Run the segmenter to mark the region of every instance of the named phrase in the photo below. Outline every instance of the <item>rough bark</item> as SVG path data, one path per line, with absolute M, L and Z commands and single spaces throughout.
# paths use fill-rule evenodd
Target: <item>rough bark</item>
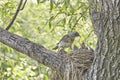
M 27 39 L 21 37 L 17 35 L 11 33 L 6 30 L 3 30 L 1 27 L 0 30 L 0 42 L 1 42 L 7 45 L 8 46 L 9 46 L 14 49 L 18 51 L 27 55 L 33 59 L 34 59 L 40 63 L 45 65 L 53 69 L 59 71 L 57 72 L 61 71 L 60 73 L 64 73 L 62 72 L 64 66 L 61 64 L 64 64 L 62 59 L 60 58 L 58 58 L 60 57 L 54 54 L 56 53 L 52 51 L 45 48 L 41 45 L 36 44 L 32 42 Z M 62 70 L 59 70 L 60 69 Z
M 98 37 L 98 41 L 95 53 L 95 58 L 91 67 L 90 71 L 84 76 L 84 80 L 120 80 L 120 0 L 89 0 L 89 2 L 92 6 L 92 8 L 90 10 L 91 19 L 93 24 L 94 29 Z

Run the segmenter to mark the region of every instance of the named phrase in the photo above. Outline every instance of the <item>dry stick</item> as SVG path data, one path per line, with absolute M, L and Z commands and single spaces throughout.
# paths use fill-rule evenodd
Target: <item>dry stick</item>
M 20 0 L 20 2 L 18 6 L 14 16 L 13 17 L 11 21 L 6 28 L 6 30 L 10 30 L 9 29 L 14 22 L 20 10 L 20 8 L 22 4 L 23 0 Z

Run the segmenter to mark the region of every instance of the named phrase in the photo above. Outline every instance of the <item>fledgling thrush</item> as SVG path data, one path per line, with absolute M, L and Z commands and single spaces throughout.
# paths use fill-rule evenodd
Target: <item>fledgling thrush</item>
M 54 49 L 58 49 L 62 48 L 62 49 L 70 47 L 71 49 L 72 45 L 72 44 L 75 38 L 80 36 L 78 32 L 72 32 L 70 33 L 69 33 L 63 36 L 61 40 L 60 40 L 55 48 L 52 49 L 56 50 Z

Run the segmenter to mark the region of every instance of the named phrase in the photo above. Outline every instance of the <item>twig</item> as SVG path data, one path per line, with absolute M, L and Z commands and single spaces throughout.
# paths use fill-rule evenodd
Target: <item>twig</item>
M 81 18 L 81 15 L 76 21 L 76 22 L 72 28 L 71 30 L 73 30 L 76 26 Z
M 27 0 L 25 0 L 25 1 L 21 9 L 19 10 L 23 10 L 26 4 Z
M 20 8 L 22 4 L 23 0 L 20 0 L 20 2 L 14 15 L 11 21 L 6 28 L 6 30 L 10 30 L 9 29 L 14 22 L 20 10 Z
M 82 41 L 85 41 L 86 43 L 86 41 L 90 36 L 94 30 L 91 30 L 87 37 Z

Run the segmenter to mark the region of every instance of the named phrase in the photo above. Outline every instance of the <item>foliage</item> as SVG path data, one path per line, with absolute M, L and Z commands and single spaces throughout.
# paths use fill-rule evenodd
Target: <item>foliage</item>
M 24 9 L 20 11 L 19 15 L 18 15 L 16 20 L 10 29 L 10 32 L 14 33 L 26 38 L 39 44 L 41 44 L 50 49 L 52 49 L 64 34 L 65 34 L 72 31 L 77 31 L 80 33 L 81 37 L 75 40 L 75 44 L 80 47 L 80 43 L 83 41 L 89 46 L 94 48 L 96 43 L 96 38 L 93 32 L 92 25 L 90 21 L 89 13 L 89 9 L 90 5 L 89 6 L 86 0 L 73 0 L 75 1 L 69 0 L 41 0 L 36 0 L 30 1 L 28 0 L 28 1 Z M 0 44 L 0 80 L 20 80 L 18 79 L 27 80 L 35 80 L 37 79 L 48 80 L 50 71 L 51 70 L 43 65 L 40 65 L 35 61 L 22 54 L 21 54 L 7 46 L 3 45 L 5 44 Z M 0 0 L 0 27 L 5 28 L 8 24 L 12 18 L 12 16 L 13 16 L 18 4 L 18 0 Z

